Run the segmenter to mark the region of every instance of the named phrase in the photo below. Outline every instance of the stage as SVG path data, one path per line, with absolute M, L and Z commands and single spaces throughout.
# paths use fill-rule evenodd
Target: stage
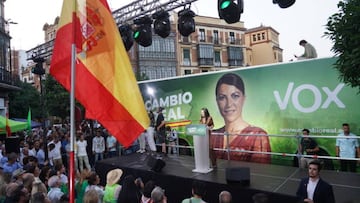
M 306 177 L 307 171 L 294 167 L 253 163 L 222 160 L 218 160 L 218 168 L 208 173 L 196 173 L 191 171 L 195 168 L 194 158 L 190 156 L 182 156 L 170 155 L 162 158 L 166 165 L 160 172 L 151 171 L 148 162 L 150 155 L 133 153 L 133 154 L 103 160 L 97 163 L 95 167 L 96 171 L 102 180 L 101 184 L 105 186 L 106 174 L 109 170 L 116 168 L 120 168 L 125 172 L 122 178 L 129 174 L 135 177 L 141 177 L 145 184 L 149 179 L 153 180 L 164 189 L 169 203 L 178 203 L 183 199 L 191 196 L 191 184 L 194 179 L 200 180 L 206 182 L 206 188 L 207 192 L 204 200 L 209 203 L 218 202 L 218 194 L 223 190 L 227 190 L 231 192 L 233 196 L 233 202 L 252 203 L 252 195 L 259 192 L 263 192 L 269 195 L 271 202 L 287 202 L 285 203 L 297 202 L 295 196 L 299 182 L 301 177 Z M 326 181 L 332 184 L 337 203 L 342 203 L 348 201 L 360 202 L 360 174 L 356 173 L 322 170 L 320 173 L 322 178 Z M 241 167 L 250 169 L 250 185 L 246 186 L 238 184 L 227 184 L 225 170 L 232 167 Z

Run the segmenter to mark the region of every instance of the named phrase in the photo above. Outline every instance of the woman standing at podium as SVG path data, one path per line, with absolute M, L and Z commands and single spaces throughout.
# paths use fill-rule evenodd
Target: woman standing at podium
M 270 152 L 271 150 L 268 136 L 260 136 L 268 133 L 261 128 L 250 124 L 243 119 L 242 110 L 245 100 L 245 88 L 243 80 L 239 75 L 232 73 L 227 73 L 220 78 L 217 83 L 215 92 L 218 109 L 224 120 L 225 125 L 222 128 L 214 130 L 213 133 L 219 133 L 215 136 L 211 136 L 211 142 L 215 148 L 223 148 L 225 151 L 215 151 L 217 158 L 225 159 L 229 158 L 226 149 L 229 142 L 229 148 L 232 150 L 242 150 L 260 152 Z M 230 160 L 247 161 L 265 163 L 270 163 L 271 159 L 270 155 L 258 153 L 251 153 L 230 151 Z
M 204 124 L 207 126 L 209 138 L 209 156 L 212 166 L 212 168 L 216 168 L 217 167 L 216 156 L 215 152 L 213 149 L 214 147 L 212 141 L 211 143 L 212 139 L 211 132 L 214 126 L 214 123 L 212 118 L 207 108 L 202 108 L 201 111 L 200 124 Z

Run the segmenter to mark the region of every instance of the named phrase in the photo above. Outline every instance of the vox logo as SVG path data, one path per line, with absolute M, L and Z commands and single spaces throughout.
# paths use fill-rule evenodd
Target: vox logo
M 320 88 L 312 84 L 304 84 L 294 87 L 294 82 L 289 82 L 285 95 L 281 96 L 279 91 L 275 90 L 273 93 L 277 103 L 280 109 L 283 110 L 287 109 L 289 102 L 291 102 L 295 109 L 301 112 L 306 113 L 310 113 L 315 111 L 320 108 L 324 109 L 328 108 L 333 101 L 339 108 L 345 108 L 344 104 L 337 96 L 344 86 L 344 83 L 340 83 L 332 90 L 327 87 L 322 87 Z M 300 94 L 304 91 L 310 91 L 314 96 L 310 106 L 304 106 L 299 102 Z M 326 95 L 324 98 L 322 95 L 322 91 Z

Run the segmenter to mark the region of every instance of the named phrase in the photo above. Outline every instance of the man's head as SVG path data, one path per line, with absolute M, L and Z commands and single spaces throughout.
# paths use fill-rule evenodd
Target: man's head
M 163 113 L 161 112 L 165 109 L 163 107 L 159 107 L 157 113 Z
M 204 197 L 205 195 L 206 190 L 205 187 L 205 183 L 202 182 L 197 180 L 194 180 L 192 184 L 192 191 L 193 195 L 196 195 L 200 197 Z
M 152 190 L 151 195 L 151 199 L 153 203 L 164 203 L 166 202 L 166 198 L 164 190 L 161 187 L 157 186 Z
M 232 196 L 230 192 L 226 191 L 222 191 L 219 195 L 219 203 L 231 203 L 232 201 Z
M 310 162 L 308 168 L 308 174 L 310 178 L 318 178 L 320 174 L 320 172 L 322 168 L 321 164 L 318 160 L 314 160 Z
M 300 46 L 305 46 L 306 43 L 307 45 L 307 41 L 305 40 L 301 40 L 299 43 Z
M 303 129 L 302 131 L 303 135 L 309 135 L 310 133 L 311 132 L 307 129 Z
M 342 124 L 344 134 L 349 134 L 350 130 L 349 124 L 347 123 L 343 123 L 345 124 Z

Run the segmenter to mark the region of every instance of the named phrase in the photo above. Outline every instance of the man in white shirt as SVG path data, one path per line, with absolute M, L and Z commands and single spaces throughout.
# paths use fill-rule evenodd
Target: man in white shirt
M 60 201 L 61 196 L 65 193 L 61 192 L 60 185 L 61 187 L 61 182 L 60 178 L 56 175 L 53 176 L 48 179 L 48 184 L 50 188 L 49 192 L 48 192 L 47 196 L 50 200 L 53 203 L 59 203 Z
M 116 154 L 117 150 L 116 145 L 117 147 L 117 141 L 114 136 L 113 136 L 109 134 L 106 140 L 106 145 L 108 154 L 108 158 L 114 157 L 118 154 Z
M 317 160 L 313 160 L 315 161 L 310 162 L 308 168 L 308 177 L 301 180 L 296 194 L 300 201 L 312 203 L 335 203 L 335 200 L 333 191 L 332 186 L 320 178 L 321 163 Z
M 350 128 L 349 124 L 345 123 L 342 125 L 343 129 L 343 133 L 341 133 L 337 136 L 346 136 L 346 138 L 337 138 L 336 141 L 336 156 L 342 158 L 356 158 L 356 155 L 359 159 L 360 157 L 360 150 L 357 136 L 354 134 L 350 132 Z M 340 159 L 340 167 L 341 171 L 345 171 L 349 170 L 351 172 L 356 172 L 356 167 L 357 161 L 355 160 Z
M 83 165 L 85 162 L 85 166 L 89 171 L 91 170 L 91 166 L 90 166 L 88 157 L 86 149 L 87 145 L 87 141 L 85 140 L 84 139 L 84 134 L 81 134 L 80 137 L 80 139 L 76 142 L 77 156 L 79 163 L 80 172 L 81 171 L 83 171 Z
M 95 136 L 92 141 L 92 149 L 93 153 L 95 156 L 95 164 L 98 161 L 103 159 L 103 154 L 105 150 L 105 140 L 103 136 L 102 138 L 102 133 L 101 129 L 98 129 Z

